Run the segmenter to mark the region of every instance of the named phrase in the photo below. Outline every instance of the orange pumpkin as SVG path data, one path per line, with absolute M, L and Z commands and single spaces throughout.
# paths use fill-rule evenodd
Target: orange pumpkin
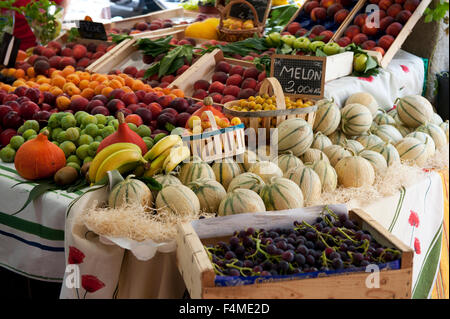
M 34 180 L 52 177 L 59 169 L 65 166 L 66 162 L 64 151 L 57 146 L 49 141 L 47 137 L 49 133 L 46 129 L 43 133 L 41 133 L 35 138 L 24 143 L 18 150 L 16 154 L 14 163 L 16 169 L 20 176 L 28 180 Z

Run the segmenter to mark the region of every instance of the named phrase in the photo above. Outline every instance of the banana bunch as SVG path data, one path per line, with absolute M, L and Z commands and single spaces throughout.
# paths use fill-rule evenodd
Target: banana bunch
M 107 176 L 107 172 L 111 170 L 117 170 L 122 174 L 130 171 L 134 169 L 139 165 L 149 163 L 142 156 L 142 152 L 139 146 L 132 143 L 115 143 L 106 147 L 97 154 L 92 161 L 89 168 L 88 176 L 91 183 L 97 183 Z
M 144 177 L 150 177 L 163 171 L 167 173 L 171 172 L 176 166 L 186 159 L 190 157 L 190 150 L 188 146 L 183 145 L 182 138 L 178 135 L 170 135 L 163 138 L 154 145 L 151 150 L 144 155 L 144 159 L 151 162 L 149 167 L 144 173 Z

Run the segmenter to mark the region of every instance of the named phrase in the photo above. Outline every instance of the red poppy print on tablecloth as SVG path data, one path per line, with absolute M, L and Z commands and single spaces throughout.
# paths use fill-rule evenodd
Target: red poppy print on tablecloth
M 106 286 L 105 285 L 105 284 L 95 276 L 91 275 L 82 275 L 82 286 L 87 292 L 92 293 L 93 293 Z
M 410 210 L 410 215 L 408 221 L 410 225 L 415 227 L 418 228 L 419 224 L 419 217 L 416 211 Z
M 358 77 L 359 79 L 365 81 L 369 82 L 373 82 L 374 79 L 373 76 L 368 76 L 370 77 Z
M 75 247 L 71 246 L 70 245 L 69 250 L 68 264 L 81 264 L 83 261 L 85 257 L 84 253 Z
M 406 65 L 400 65 L 400 66 L 405 73 L 409 73 L 410 70 L 409 69 Z
M 414 247 L 415 253 L 419 255 L 420 253 L 421 255 L 421 247 L 420 240 L 416 237 L 414 241 Z

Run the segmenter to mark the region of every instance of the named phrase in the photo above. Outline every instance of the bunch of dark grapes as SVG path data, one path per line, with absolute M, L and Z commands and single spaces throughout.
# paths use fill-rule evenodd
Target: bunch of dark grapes
M 288 229 L 257 230 L 250 228 L 234 233 L 228 242 L 221 241 L 212 246 L 204 246 L 214 267 L 216 274 L 223 276 L 264 276 L 287 275 L 320 271 L 338 270 L 364 267 L 370 264 L 379 264 L 397 260 L 402 256 L 399 250 L 385 247 L 375 241 L 368 231 L 363 230 L 345 215 L 337 215 L 327 207 L 311 226 L 306 222 L 294 222 L 294 228 Z

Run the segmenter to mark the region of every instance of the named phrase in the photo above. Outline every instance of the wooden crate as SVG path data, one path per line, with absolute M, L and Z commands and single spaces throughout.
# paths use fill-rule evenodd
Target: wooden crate
M 382 68 L 386 68 L 394 56 L 396 54 L 412 31 L 417 22 L 419 21 L 423 14 L 425 10 L 431 2 L 431 0 L 421 0 L 420 4 L 412 14 L 412 15 L 403 27 L 388 50 L 382 57 L 379 52 L 373 53 L 371 51 L 371 54 L 377 61 Z M 359 9 L 351 12 L 353 13 L 348 16 L 346 20 L 339 29 L 334 35 L 332 39 L 333 41 L 337 41 L 343 34 L 346 28 L 353 23 L 354 18 L 360 10 L 365 11 L 366 5 L 371 3 L 367 0 L 359 0 L 357 7 L 354 9 Z
M 348 273 L 340 275 L 307 279 L 268 282 L 248 285 L 223 287 L 216 287 L 214 283 L 216 275 L 203 245 L 216 243 L 221 240 L 227 240 L 232 234 L 227 238 L 218 238 L 200 239 L 190 223 L 178 224 L 177 246 L 177 264 L 191 298 L 198 299 L 307 299 L 407 299 L 411 298 L 412 271 L 414 251 L 390 233 L 377 222 L 368 214 L 361 210 L 355 209 L 349 212 L 349 217 L 364 229 L 370 231 L 373 237 L 382 244 L 390 247 L 394 247 L 402 252 L 401 263 L 401 268 L 396 270 L 380 270 L 380 288 L 367 288 L 365 282 L 369 273 Z M 243 229 L 252 225 L 242 225 Z

